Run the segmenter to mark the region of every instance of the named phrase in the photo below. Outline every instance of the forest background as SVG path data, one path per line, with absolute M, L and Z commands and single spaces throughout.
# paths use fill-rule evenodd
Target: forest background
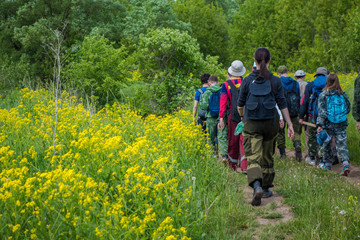
M 317 67 L 324 66 L 335 72 L 358 72 L 360 65 L 360 1 L 346 0 L 312 0 L 308 1 L 292 0 L 184 0 L 177 1 L 157 0 L 68 0 L 58 1 L 0 0 L 0 88 L 6 91 L 20 87 L 52 89 L 55 76 L 55 66 L 61 69 L 61 88 L 100 107 L 115 101 L 124 101 L 138 108 L 144 116 L 150 113 L 163 114 L 171 112 L 179 106 L 189 103 L 200 84 L 199 75 L 204 72 L 218 75 L 220 79 L 225 80 L 226 69 L 234 59 L 242 60 L 249 71 L 253 62 L 253 54 L 256 48 L 263 46 L 268 47 L 272 54 L 272 62 L 270 68 L 273 72 L 279 65 L 286 64 L 291 71 L 302 69 L 308 72 L 315 72 Z M 55 64 L 56 58 L 55 45 L 60 60 L 59 65 Z

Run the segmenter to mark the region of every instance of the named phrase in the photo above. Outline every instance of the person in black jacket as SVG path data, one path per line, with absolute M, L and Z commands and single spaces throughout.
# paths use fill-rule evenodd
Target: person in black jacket
M 244 79 L 240 89 L 240 94 L 238 100 L 238 110 L 243 120 L 244 124 L 243 134 L 244 138 L 244 147 L 245 155 L 248 161 L 248 168 L 247 172 L 248 180 L 248 184 L 255 190 L 251 204 L 254 206 L 260 206 L 262 197 L 271 197 L 273 194 L 269 188 L 273 186 L 273 182 L 275 175 L 273 153 L 274 155 L 273 147 L 279 128 L 279 116 L 276 109 L 276 103 L 288 125 L 288 136 L 291 140 L 294 135 L 294 131 L 287 107 L 284 91 L 280 78 L 273 75 L 268 69 L 268 65 L 270 61 L 270 51 L 266 48 L 258 48 L 253 56 L 256 63 L 256 70 Z

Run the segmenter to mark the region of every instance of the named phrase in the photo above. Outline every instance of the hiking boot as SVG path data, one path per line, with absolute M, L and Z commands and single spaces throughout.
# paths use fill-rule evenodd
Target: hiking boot
M 311 165 L 315 166 L 315 164 L 316 162 L 314 157 L 312 156 L 308 157 L 305 159 L 305 162 Z
M 341 173 L 339 174 L 342 176 L 348 176 L 350 172 L 350 169 L 348 165 L 347 166 L 343 166 L 345 167 L 343 168 Z
M 253 197 L 251 203 L 252 206 L 260 206 L 261 204 L 261 199 L 263 195 L 263 191 L 261 187 L 260 182 L 256 180 L 253 184 L 254 192 Z
M 263 191 L 262 198 L 268 198 L 272 196 L 273 196 L 273 192 L 268 188 L 264 188 Z
M 301 143 L 299 142 L 295 142 L 294 145 L 296 153 L 296 154 L 295 156 L 297 161 L 300 162 L 302 161 L 302 156 L 301 147 Z
M 280 155 L 280 159 L 285 158 L 286 158 L 286 153 L 285 148 L 279 148 Z

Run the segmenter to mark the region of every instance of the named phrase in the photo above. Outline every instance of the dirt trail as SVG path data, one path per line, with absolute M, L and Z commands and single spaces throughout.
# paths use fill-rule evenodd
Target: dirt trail
M 349 182 L 350 183 L 356 186 L 360 186 L 360 168 L 350 163 L 350 172 L 349 176 L 345 177 Z M 340 173 L 342 170 L 343 166 L 339 163 L 340 164 L 332 165 L 331 170 L 340 174 Z M 294 158 L 295 158 L 295 151 L 293 150 L 286 150 L 286 153 L 287 157 Z M 303 156 L 303 161 L 305 161 L 305 159 Z

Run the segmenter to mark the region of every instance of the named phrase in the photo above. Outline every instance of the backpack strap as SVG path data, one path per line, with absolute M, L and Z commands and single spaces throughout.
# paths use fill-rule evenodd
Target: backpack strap
M 201 94 L 205 93 L 204 92 L 201 88 L 197 90 L 201 93 L 199 94 Z

